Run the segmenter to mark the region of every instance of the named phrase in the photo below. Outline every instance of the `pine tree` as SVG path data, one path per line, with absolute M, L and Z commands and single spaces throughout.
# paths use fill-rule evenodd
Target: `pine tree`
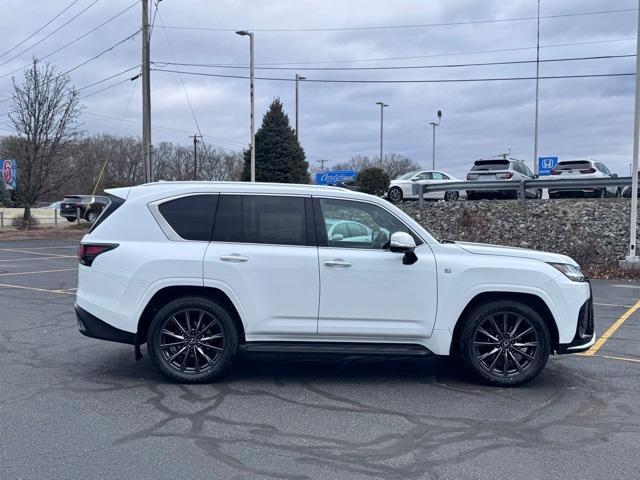
M 294 130 L 290 127 L 289 118 L 285 113 L 280 99 L 276 98 L 264 116 L 262 124 L 256 133 L 256 182 L 294 183 L 309 184 L 310 180 L 308 166 L 303 149 L 296 138 Z M 250 181 L 250 149 L 244 152 L 244 166 L 242 176 L 243 181 Z

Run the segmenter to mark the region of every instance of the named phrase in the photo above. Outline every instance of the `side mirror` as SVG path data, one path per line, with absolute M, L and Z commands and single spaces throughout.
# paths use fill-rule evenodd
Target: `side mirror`
M 412 236 L 405 232 L 396 232 L 391 235 L 390 240 L 390 244 L 389 248 L 391 252 L 398 253 L 404 253 L 415 250 L 416 245 L 414 239 Z
M 613 178 L 617 178 L 618 176 L 618 174 L 614 173 L 612 175 Z
M 415 263 L 418 259 L 414 251 L 416 246 L 414 238 L 406 232 L 396 232 L 391 235 L 389 245 L 389 249 L 392 253 L 404 253 L 403 264 L 408 265 Z
M 336 241 L 340 241 L 344 239 L 344 235 L 339 233 L 337 233 L 332 235 L 330 240 Z
M 539 175 L 538 174 L 534 174 L 533 177 L 533 179 L 538 179 L 539 177 Z

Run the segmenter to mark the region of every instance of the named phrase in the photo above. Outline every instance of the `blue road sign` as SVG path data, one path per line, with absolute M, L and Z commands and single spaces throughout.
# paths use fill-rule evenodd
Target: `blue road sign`
M 550 175 L 551 171 L 555 168 L 558 163 L 558 157 L 538 157 L 538 174 L 541 176 Z
M 338 171 L 334 171 L 320 172 L 316 173 L 316 185 L 334 185 L 340 181 L 354 180 L 357 176 L 357 172 L 352 170 L 342 170 Z

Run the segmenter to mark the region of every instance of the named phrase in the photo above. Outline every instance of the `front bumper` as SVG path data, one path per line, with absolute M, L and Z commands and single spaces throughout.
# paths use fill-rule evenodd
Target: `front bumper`
M 80 333 L 88 337 L 115 342 L 128 344 L 132 345 L 136 345 L 136 334 L 119 329 L 110 325 L 96 317 L 82 308 L 76 303 L 74 307 L 76 314 L 76 322 Z
M 595 343 L 596 339 L 594 322 L 593 303 L 593 297 L 590 286 L 590 295 L 588 300 L 584 303 L 579 312 L 576 327 L 576 333 L 572 341 L 567 344 L 559 344 L 557 354 L 563 354 L 578 353 L 589 349 Z

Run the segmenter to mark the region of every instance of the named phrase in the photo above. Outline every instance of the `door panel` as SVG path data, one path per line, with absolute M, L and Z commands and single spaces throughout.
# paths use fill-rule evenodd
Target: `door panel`
M 400 338 L 415 337 L 424 338 L 430 336 L 435 318 L 437 294 L 436 287 L 436 268 L 433 254 L 427 245 L 423 245 L 415 250 L 419 260 L 412 265 L 404 265 L 402 261 L 403 255 L 384 250 L 319 248 L 321 294 L 318 330 L 319 335 L 347 335 L 351 336 Z
M 247 315 L 246 334 L 315 334 L 317 330 L 318 307 L 319 297 L 318 255 L 316 247 L 211 242 L 205 254 L 204 271 L 204 279 L 222 280 L 228 284 L 242 303 Z

